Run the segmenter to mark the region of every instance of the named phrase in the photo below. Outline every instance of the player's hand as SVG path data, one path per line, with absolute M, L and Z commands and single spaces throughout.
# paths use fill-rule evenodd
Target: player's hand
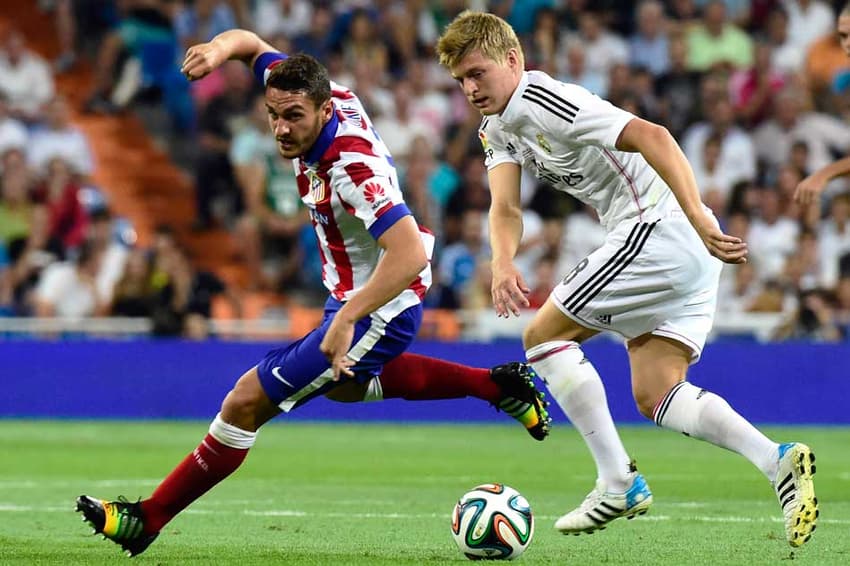
M 826 184 L 827 181 L 815 175 L 810 175 L 801 181 L 796 188 L 793 197 L 794 201 L 803 205 L 808 205 L 817 201 Z
M 347 354 L 351 346 L 354 334 L 354 323 L 343 320 L 337 315 L 330 325 L 320 345 L 320 350 L 327 358 L 331 364 L 331 368 L 333 371 L 333 380 L 337 382 L 342 374 L 348 377 L 355 377 L 353 372 L 350 368 L 356 363 Z
M 713 218 L 706 214 L 696 222 L 695 227 L 706 247 L 712 255 L 726 263 L 735 264 L 747 263 L 748 246 L 741 238 L 729 235 L 722 232 Z
M 528 308 L 530 304 L 526 296 L 530 291 L 522 276 L 512 262 L 499 264 L 495 262 L 492 265 L 492 278 L 491 291 L 493 303 L 498 316 L 507 318 L 512 314 L 519 317 L 521 308 Z
M 228 54 L 222 46 L 214 41 L 194 45 L 188 49 L 181 67 L 181 72 L 188 80 L 193 81 L 200 79 L 204 77 L 223 64 L 228 58 Z

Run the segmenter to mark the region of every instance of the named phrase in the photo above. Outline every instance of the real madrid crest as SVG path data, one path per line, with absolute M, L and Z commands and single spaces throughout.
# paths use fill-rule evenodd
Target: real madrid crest
M 542 133 L 537 133 L 536 140 L 538 144 L 547 154 L 551 154 L 551 147 L 548 141 L 544 137 Z

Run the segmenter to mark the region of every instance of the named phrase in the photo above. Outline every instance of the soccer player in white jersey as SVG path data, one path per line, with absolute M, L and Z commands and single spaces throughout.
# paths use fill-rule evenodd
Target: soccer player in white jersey
M 850 174 L 850 157 L 844 157 L 816 171 L 801 181 L 796 188 L 794 195 L 795 201 L 807 205 L 817 202 L 826 185 L 833 179 Z M 850 1 L 844 5 L 839 14 L 836 27 L 841 47 L 845 54 L 850 58 Z
M 631 517 L 646 512 L 653 499 L 646 481 L 635 469 L 614 427 L 601 379 L 581 350 L 581 342 L 606 329 L 626 337 L 634 397 L 640 412 L 660 426 L 727 448 L 748 458 L 773 484 L 784 512 L 788 543 L 796 547 L 808 540 L 815 526 L 817 507 L 812 480 L 814 457 L 807 446 L 797 443 L 777 444 L 763 435 L 718 396 L 685 381 L 688 366 L 698 360 L 713 320 L 721 262 L 746 262 L 747 244 L 722 232 L 708 208 L 702 205 L 691 168 L 667 129 L 635 117 L 575 85 L 562 83 L 539 71 L 525 71 L 522 49 L 512 28 L 496 15 L 466 11 L 449 24 L 436 45 L 441 64 L 448 68 L 469 101 L 483 116 L 479 134 L 485 154 L 492 200 L 489 214 L 492 256 L 492 297 L 499 316 L 517 314 L 526 304 L 528 288 L 513 262 L 521 236 L 520 171 L 525 167 L 542 180 L 594 207 L 608 234 L 603 246 L 586 257 L 561 281 L 522 334 L 527 358 L 589 447 L 599 472 L 596 485 L 579 507 L 556 520 L 555 527 L 565 533 L 591 532 L 622 516 Z
M 442 399 L 471 396 L 486 400 L 518 420 L 536 440 L 545 439 L 550 420 L 525 364 L 509 363 L 490 369 L 476 368 L 404 352 L 417 334 L 422 318 L 422 298 L 430 283 L 429 254 L 434 237 L 419 228 L 405 205 L 391 157 L 354 93 L 330 81 L 325 67 L 308 55 L 285 56 L 251 32 L 233 29 L 188 50 L 182 70 L 190 80 L 201 79 L 230 58 L 250 63 L 264 87 L 269 123 L 282 157 L 293 160 L 301 199 L 309 209 L 323 259 L 324 283 L 330 293 L 321 325 L 299 340 L 271 351 L 241 377 L 225 399 L 205 438 L 162 482 L 148 499 L 132 503 L 125 499 L 106 501 L 83 495 L 77 499 L 77 509 L 94 528 L 133 556 L 144 551 L 157 537 L 162 528 L 181 511 L 238 468 L 255 442 L 258 428 L 279 413 L 292 411 L 319 395 L 346 402 L 391 398 Z

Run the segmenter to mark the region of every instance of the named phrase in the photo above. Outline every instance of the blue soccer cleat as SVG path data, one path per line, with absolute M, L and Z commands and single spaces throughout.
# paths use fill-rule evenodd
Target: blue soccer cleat
M 631 519 L 638 515 L 646 514 L 654 499 L 643 475 L 637 472 L 633 465 L 630 474 L 632 482 L 628 490 L 619 493 L 607 491 L 605 483 L 601 480 L 597 480 L 595 488 L 589 493 L 579 507 L 559 518 L 555 524 L 555 528 L 564 534 L 571 534 L 592 533 L 597 530 L 603 530 L 609 522 L 621 517 Z

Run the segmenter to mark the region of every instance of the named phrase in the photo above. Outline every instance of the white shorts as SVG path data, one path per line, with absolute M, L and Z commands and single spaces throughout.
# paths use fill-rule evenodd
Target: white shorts
M 624 223 L 608 234 L 605 243 L 578 264 L 554 289 L 549 297 L 565 314 L 583 327 L 603 331 L 613 331 L 629 339 L 650 333 L 676 340 L 691 349 L 694 363 L 698 360 L 713 323 L 722 262 L 710 255 L 696 232 L 682 213 L 677 213 L 656 221 Z

